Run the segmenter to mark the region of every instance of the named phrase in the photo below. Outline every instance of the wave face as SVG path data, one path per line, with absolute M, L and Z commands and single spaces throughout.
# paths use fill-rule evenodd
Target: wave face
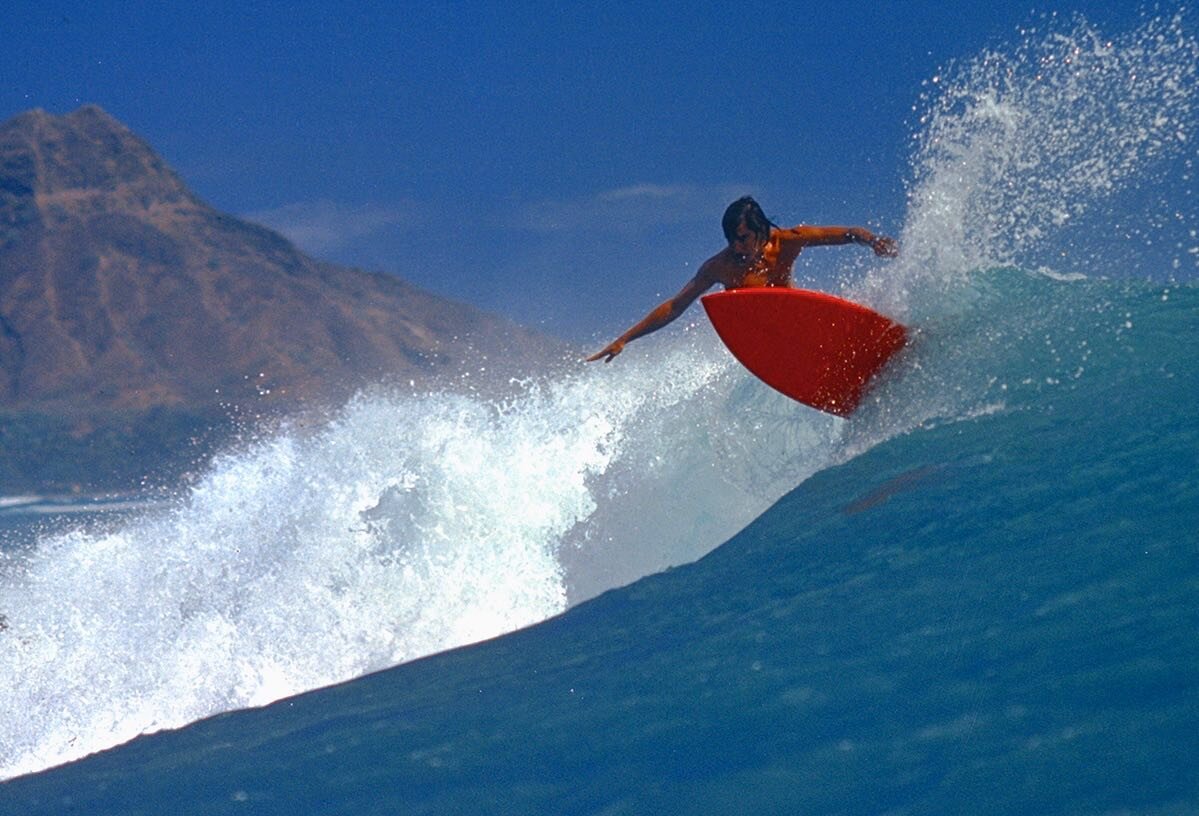
M 89 526 L 43 537 L 33 549 L 8 552 L 0 566 L 0 675 L 21 679 L 0 692 L 0 778 L 30 773 L 157 730 L 177 727 L 214 713 L 257 705 L 528 626 L 606 590 L 708 554 L 808 477 L 876 449 L 986 417 L 1088 415 L 1104 405 L 1148 401 L 1116 431 L 1125 440 L 1165 393 L 1127 373 L 1131 364 L 1193 379 L 1195 289 L 1160 279 L 1192 275 L 1199 251 L 1190 192 L 1174 193 L 1165 218 L 1140 224 L 1127 240 L 1167 250 L 1167 256 L 1094 254 L 1084 240 L 1099 224 L 1106 237 L 1168 167 L 1189 173 L 1195 127 L 1196 43 L 1178 19 L 1159 19 L 1115 41 L 1102 37 L 1082 20 L 1047 33 L 1031 32 L 1011 53 L 988 53 L 933 82 L 917 139 L 901 260 L 853 276 L 842 292 L 910 323 L 916 336 L 849 423 L 799 408 L 743 374 L 703 323 L 642 341 L 616 363 L 520 384 L 514 396 L 494 399 L 463 387 L 432 393 L 364 393 L 327 420 L 283 429 L 220 456 L 202 478 L 163 507 L 105 527 Z M 857 498 L 862 511 L 884 506 L 899 484 Z M 1028 477 L 1046 491 L 1061 477 L 1047 463 Z M 1087 276 L 1058 262 L 1086 245 Z M 984 503 L 971 505 L 982 519 L 997 511 Z
M 438 813 L 656 813 L 1187 814 L 1199 811 L 1199 773 L 1190 750 L 1199 727 L 1196 693 L 1199 572 L 1199 427 L 1193 402 L 1199 390 L 1199 288 L 1103 284 L 1086 291 L 1104 302 L 1038 331 L 1023 347 L 1041 354 L 988 363 L 992 394 L 975 416 L 935 419 L 812 476 L 726 543 L 698 561 L 615 589 L 532 628 L 312 693 L 144 738 L 74 765 L 10 781 L 0 793 L 0 812 L 57 814 L 67 800 L 80 812 L 232 813 L 253 801 L 255 812 Z M 990 276 L 995 296 L 982 311 L 1010 311 L 1029 296 L 1060 299 L 1078 285 L 1002 271 Z
M 699 557 L 735 533 L 787 489 L 830 460 L 844 431 L 832 417 L 810 416 L 785 429 L 787 445 L 758 431 L 793 420 L 793 405 L 746 378 L 707 330 L 688 333 L 641 359 L 521 387 L 519 395 L 501 400 L 465 393 L 363 394 L 327 420 L 278 432 L 219 457 L 200 480 L 165 506 L 107 526 L 88 525 L 43 538 L 32 551 L 8 553 L 2 577 L 7 649 L 0 655 L 0 672 L 23 680 L 0 695 L 0 753 L 4 776 L 34 771 L 162 728 L 175 727 L 216 712 L 256 705 L 534 624 L 604 590 Z

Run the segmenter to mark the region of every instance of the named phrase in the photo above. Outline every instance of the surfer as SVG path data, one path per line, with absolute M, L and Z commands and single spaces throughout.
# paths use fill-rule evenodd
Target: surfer
M 716 284 L 722 284 L 726 290 L 761 286 L 792 287 L 792 266 L 804 247 L 851 244 L 867 245 L 880 257 L 895 257 L 898 250 L 893 239 L 876 235 L 863 227 L 815 226 L 778 227 L 767 218 L 760 206 L 752 197 L 746 196 L 729 205 L 721 221 L 728 246 L 702 264 L 695 276 L 674 296 L 653 309 L 647 316 L 587 361 L 604 360 L 609 363 L 628 342 L 663 328 L 679 316 L 702 294 Z

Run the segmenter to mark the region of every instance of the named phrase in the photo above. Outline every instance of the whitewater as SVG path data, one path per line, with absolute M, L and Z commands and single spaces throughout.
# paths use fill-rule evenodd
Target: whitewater
M 364 392 L 329 417 L 299 421 L 228 450 L 167 502 L 107 526 L 89 525 L 41 537 L 33 548 L 7 548 L 0 563 L 0 674 L 17 679 L 0 692 L 0 779 L 35 772 L 158 730 L 178 727 L 215 713 L 251 707 L 528 626 L 606 590 L 701 557 L 746 526 L 798 483 L 899 436 L 1003 411 L 1070 381 L 1119 374 L 1109 347 L 1141 329 L 1122 295 L 1130 280 L 1153 280 L 1152 299 L 1189 303 L 1199 259 L 1193 180 L 1198 45 L 1180 17 L 1164 17 L 1113 39 L 1080 20 L 1028 32 L 1012 50 L 988 52 L 931 80 L 919 104 L 900 260 L 849 264 L 832 289 L 914 326 L 916 336 L 850 422 L 796 406 L 757 383 L 734 363 L 698 314 L 680 330 L 643 340 L 614 364 L 510 384 L 507 397 L 486 396 L 471 388 Z

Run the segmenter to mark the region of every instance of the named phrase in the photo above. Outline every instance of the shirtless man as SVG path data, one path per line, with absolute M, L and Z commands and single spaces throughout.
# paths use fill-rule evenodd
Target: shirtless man
M 869 246 L 880 257 L 895 257 L 897 253 L 895 242 L 889 238 L 875 235 L 862 227 L 827 226 L 798 226 L 784 230 L 769 221 L 756 201 L 748 196 L 731 203 L 723 216 L 722 225 L 728 246 L 702 264 L 695 276 L 673 297 L 656 307 L 643 319 L 587 361 L 603 359 L 608 363 L 631 341 L 664 327 L 684 312 L 695 299 L 717 283 L 728 289 L 768 286 L 792 287 L 792 265 L 805 247 L 856 243 Z

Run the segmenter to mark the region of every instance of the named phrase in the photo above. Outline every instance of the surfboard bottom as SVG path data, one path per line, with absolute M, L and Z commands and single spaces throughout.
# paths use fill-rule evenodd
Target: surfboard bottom
M 779 392 L 806 405 L 839 416 L 849 416 L 857 409 L 870 381 L 906 342 L 907 332 L 902 325 L 859 304 L 820 292 L 772 287 L 732 290 L 706 295 L 701 300 L 719 336 L 732 353 L 750 372 Z

